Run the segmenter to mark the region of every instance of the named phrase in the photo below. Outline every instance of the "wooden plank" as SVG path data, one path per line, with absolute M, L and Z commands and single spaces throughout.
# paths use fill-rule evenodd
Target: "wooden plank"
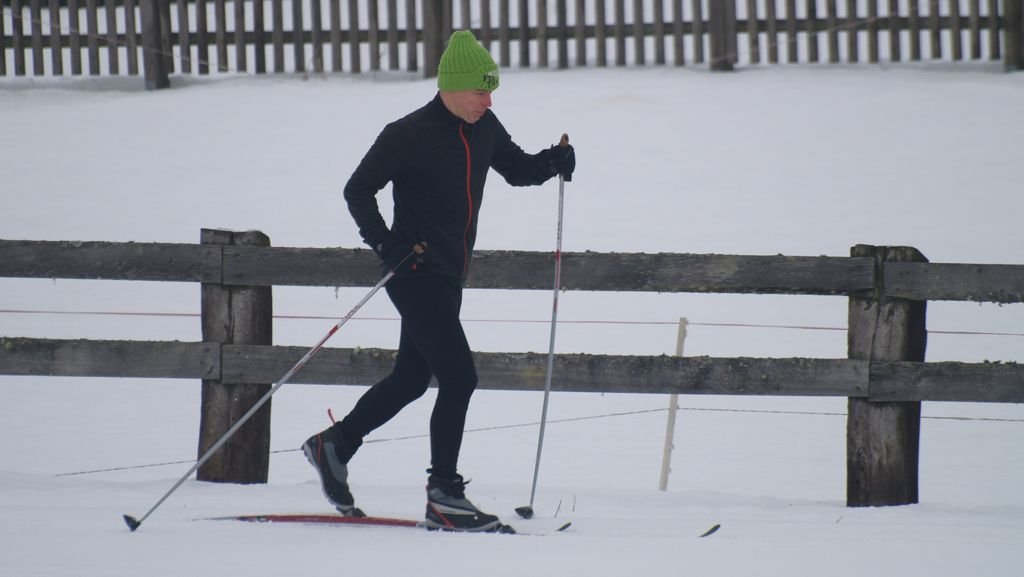
M 511 64 L 511 42 L 510 5 L 509 0 L 499 0 L 498 9 L 498 34 L 499 56 L 499 64 L 501 68 L 508 68 Z
M 568 290 L 606 290 L 684 292 L 727 292 L 771 294 L 846 294 L 869 289 L 873 274 L 868 260 L 827 257 L 813 257 L 702 255 L 623 253 L 572 253 L 562 254 L 562 286 Z M 478 288 L 495 288 L 499 287 L 540 290 L 549 285 L 553 256 L 548 253 L 515 253 L 504 251 L 478 251 L 475 256 L 467 286 Z
M 723 292 L 769 294 L 812 294 L 839 295 L 872 290 L 873 285 L 871 260 L 830 257 L 806 257 L 611 253 L 563 253 L 562 276 L 564 290 L 690 292 Z M 224 247 L 224 282 L 229 284 L 325 286 L 370 286 L 379 280 L 378 260 L 371 251 L 364 249 L 333 249 Z M 528 290 L 549 289 L 553 258 L 550 252 L 476 251 L 466 286 L 470 288 L 494 288 Z
M 187 74 L 192 74 L 191 38 L 189 27 L 190 20 L 188 7 L 190 3 L 186 0 L 176 0 L 178 20 L 178 46 L 179 54 L 178 69 L 180 73 Z
M 120 71 L 119 46 L 118 39 L 116 9 L 116 4 L 114 0 L 105 0 L 106 32 L 106 45 L 108 65 L 108 74 L 114 76 L 119 75 Z
M 727 8 L 730 4 L 714 2 L 709 5 L 709 37 L 710 59 L 710 69 L 714 71 L 731 71 L 735 53 L 729 50 L 730 41 L 729 36 L 737 31 L 732 27 L 736 21 L 730 22 Z
M 929 34 L 930 54 L 932 60 L 940 60 L 942 57 L 942 50 L 940 20 L 939 5 L 938 0 L 931 0 L 928 4 L 928 10 L 927 23 Z
M 1008 0 L 1004 6 L 1003 23 L 1004 21 L 1003 36 L 1005 45 L 1004 50 L 1005 71 L 1024 70 L 1024 0 Z
M 900 36 L 899 19 L 898 12 L 899 0 L 889 0 L 887 17 L 888 29 L 889 51 L 889 61 L 894 63 L 901 61 L 902 57 L 901 53 L 902 47 Z
M 621 356 L 557 354 L 552 390 L 571 392 L 605 392 L 825 396 L 866 396 L 873 401 L 1024 402 L 1024 365 L 1016 363 L 960 363 L 872 362 L 837 359 L 773 359 L 646 356 Z M 72 340 L 0 337 L 0 375 L 148 378 L 212 379 L 221 376 L 224 383 L 278 380 L 309 348 L 305 347 L 273 347 L 262 345 L 222 345 L 204 342 Z M 324 348 L 291 382 L 298 384 L 373 384 L 391 369 L 395 350 Z M 480 377 L 480 389 L 543 391 L 546 353 L 482 353 L 474 353 Z
M 526 68 L 530 66 L 529 31 L 529 4 L 528 0 L 520 0 L 518 14 L 518 42 L 519 64 L 519 68 Z
M 842 359 L 791 359 L 589 355 L 581 354 L 556 354 L 551 390 L 570 392 L 605 392 L 755 395 L 856 396 L 867 394 L 869 370 L 867 363 Z M 390 372 L 397 351 L 377 349 L 340 349 L 324 348 L 291 379 L 292 383 L 371 385 Z M 481 389 L 537 391 L 544 388 L 547 353 L 482 353 L 477 351 L 474 355 Z M 227 382 L 276 381 L 308 351 L 308 347 L 282 347 L 223 345 L 223 380 Z
M 605 0 L 596 0 L 595 15 L 595 33 L 596 55 L 596 65 L 599 67 L 607 67 L 607 41 L 606 22 L 607 14 Z
M 42 0 L 30 0 L 30 11 L 31 47 L 33 66 L 33 74 L 36 76 L 41 76 L 45 74 L 42 33 Z
M 820 27 L 817 14 L 817 0 L 806 0 L 806 32 L 807 52 L 808 62 L 816 64 L 819 60 L 819 46 L 818 31 Z
M 143 50 L 144 83 L 147 90 L 165 89 L 169 87 L 169 69 L 166 65 L 166 60 L 162 55 L 161 28 L 161 21 L 164 15 L 158 4 L 157 0 L 142 0 L 141 13 L 141 19 L 143 43 Z
M 64 75 L 63 60 L 62 35 L 60 4 L 59 0 L 49 0 L 48 11 L 50 20 L 49 27 L 49 32 L 51 59 L 51 74 L 58 76 Z M 126 6 L 130 6 L 133 0 L 126 0 Z M 133 41 L 135 37 L 130 37 L 129 42 Z M 128 14 L 133 15 L 133 11 Z
M 172 29 L 171 6 L 169 0 L 160 0 L 158 8 L 160 15 L 160 28 L 161 32 L 160 37 L 161 44 L 160 51 L 163 61 L 163 68 L 165 76 L 171 74 L 175 69 L 175 60 L 173 50 L 174 43 Z M 169 77 L 167 83 L 164 88 L 169 87 Z
M 209 74 L 209 62 L 210 64 L 208 33 L 208 19 L 207 0 L 195 0 L 196 20 L 196 43 L 197 49 L 198 71 L 199 75 L 205 75 Z
M 537 55 L 538 68 L 547 68 L 549 64 L 548 45 L 547 5 L 547 0 L 536 0 L 536 33 Z
M 322 13 L 320 0 L 311 0 L 310 8 L 311 16 L 311 27 L 312 59 L 314 72 L 321 73 L 325 70 L 324 66 L 322 24 Z
M 272 306 L 271 287 L 225 286 L 218 284 L 203 283 L 202 288 L 202 336 L 205 343 L 252 345 L 270 345 L 272 341 Z M 271 403 L 268 402 L 197 471 L 197 479 L 204 481 L 246 483 L 266 483 L 269 466 Z M 245 414 L 269 391 L 271 380 L 251 381 L 240 383 L 222 383 L 219 374 L 203 380 L 198 456 L 202 456 Z M 269 237 L 258 231 L 237 232 L 209 229 L 202 229 L 201 243 L 213 245 L 269 246 Z
M 406 54 L 406 67 L 407 71 L 416 71 L 419 69 L 418 60 L 418 46 L 416 16 L 416 0 L 406 0 L 406 28 L 405 32 Z M 507 19 L 506 22 L 506 42 L 504 49 L 507 51 Z M 509 66 L 504 60 L 502 66 Z M 507 52 L 503 58 L 507 59 Z M 506 4 L 507 0 L 503 0 Z
M 747 0 L 746 4 L 747 16 L 747 24 L 746 28 L 750 61 L 751 64 L 761 63 L 763 59 L 760 48 L 759 30 L 757 8 L 758 0 Z
M 879 18 L 877 0 L 868 0 L 867 20 L 866 24 L 868 43 L 868 63 L 879 63 Z
M 910 44 L 910 61 L 920 61 L 922 57 L 921 43 L 920 0 L 909 0 L 908 25 Z
M 587 42 L 588 36 L 586 19 L 588 10 L 589 2 L 586 0 L 574 0 L 573 23 L 573 30 L 574 62 L 576 67 L 586 67 L 588 57 Z
M 266 59 L 266 53 L 267 39 L 265 27 L 265 9 L 263 0 L 258 0 L 254 2 L 253 19 L 253 37 L 252 35 L 254 50 L 254 70 L 256 74 L 265 74 L 267 70 Z
M 878 402 L 852 396 L 848 401 L 847 436 L 847 506 L 852 507 L 904 505 L 918 502 L 918 476 L 921 402 Z M 848 355 L 850 359 L 869 361 L 924 361 L 926 344 L 926 302 L 884 297 L 876 294 L 870 297 L 850 297 L 849 305 Z M 872 257 L 880 264 L 893 261 L 925 262 L 924 256 L 915 249 L 907 247 L 881 247 L 858 245 L 851 248 L 851 257 Z
M 616 66 L 626 66 L 627 62 L 626 55 L 626 33 L 625 0 L 614 0 L 614 15 L 613 28 L 615 51 L 615 62 Z
M 331 68 L 333 72 L 343 72 L 343 55 L 342 44 L 341 21 L 340 0 L 329 0 L 329 36 L 331 60 Z
M 847 0 L 846 7 L 846 23 L 844 27 L 846 32 L 847 42 L 847 62 L 852 63 L 856 63 L 859 59 L 859 49 L 858 45 L 859 39 L 859 32 L 863 24 L 863 20 L 858 17 L 856 0 Z
M 89 64 L 89 75 L 100 75 L 98 40 L 99 42 L 98 21 L 98 0 L 86 0 L 87 49 L 87 53 Z
M 303 3 L 300 1 L 292 1 L 292 24 L 291 37 L 293 48 L 293 53 L 295 72 L 305 72 L 305 61 L 304 32 Z
M 842 359 L 773 359 L 648 356 L 564 355 L 556 355 L 552 390 L 571 392 L 604 392 L 825 396 L 865 396 L 873 402 L 937 401 L 1024 403 L 1024 365 L 1016 363 L 967 363 L 867 362 Z M 309 350 L 305 347 L 273 347 L 262 345 L 224 345 L 202 342 L 74 340 L 0 337 L 0 374 L 9 375 L 146 378 L 211 379 L 223 374 L 223 382 L 275 381 Z M 376 349 L 324 349 L 291 382 L 298 384 L 371 384 L 390 371 L 396 351 Z M 475 353 L 482 389 L 543 391 L 546 353 Z
M 226 0 L 214 0 L 215 11 L 215 40 L 217 60 L 217 70 L 220 72 L 229 72 L 227 40 Z
M 830 63 L 837 63 L 840 61 L 839 50 L 839 34 L 840 30 L 838 22 L 838 10 L 836 0 L 826 0 L 826 25 L 827 33 L 826 33 L 828 49 L 828 59 Z
M 776 0 L 768 0 L 765 5 L 766 9 L 766 18 L 767 24 L 766 28 L 768 43 L 767 47 L 769 63 L 776 64 L 779 62 L 779 52 L 778 48 L 779 34 Z
M 654 47 L 654 63 L 658 65 L 664 65 L 666 62 L 665 45 L 666 29 L 665 23 L 664 0 L 654 0 L 653 6 L 652 23 L 652 35 Z M 644 40 L 644 26 L 642 22 L 639 28 L 642 43 Z
M 683 4 L 682 0 L 673 0 L 671 4 L 673 61 L 674 65 L 680 67 L 685 66 L 685 52 L 684 23 Z
M 739 48 L 738 44 L 739 38 L 739 30 L 737 14 L 737 6 L 736 2 L 726 2 L 722 4 L 724 8 L 723 14 L 725 27 L 724 42 L 724 54 L 727 56 L 728 68 L 723 68 L 731 71 L 738 62 Z
M 979 0 L 968 0 L 969 12 L 968 21 L 970 48 L 970 59 L 976 60 L 981 58 L 981 33 Z
M 444 43 L 447 38 L 443 36 L 443 7 L 439 1 L 422 4 L 423 11 L 422 15 L 423 21 L 422 30 L 423 38 L 422 42 L 424 67 L 423 73 L 425 78 L 437 78 L 439 61 L 444 49 Z
M 285 69 L 284 27 L 283 22 L 283 0 L 272 0 L 271 9 L 272 28 L 271 33 L 273 64 L 273 71 L 276 73 L 283 73 Z M 338 0 L 332 0 L 332 10 L 336 10 Z
M 82 75 L 82 48 L 81 35 L 80 10 L 79 0 L 68 0 L 70 48 L 71 70 L 72 75 L 77 76 Z
M 567 0 L 557 0 L 556 8 L 557 26 L 555 30 L 557 53 L 557 67 L 560 69 L 567 69 L 569 65 L 568 32 L 569 27 L 568 22 L 568 11 Z M 486 2 L 482 5 L 487 6 L 490 4 Z M 663 0 L 655 0 L 658 4 Z
M 351 72 L 354 74 L 360 74 L 362 69 L 361 60 L 359 24 L 359 6 L 357 0 L 349 0 L 349 9 L 348 11 L 349 25 L 348 35 L 349 33 L 350 61 Z
M 792 63 L 799 63 L 798 44 L 798 28 L 796 10 L 796 0 L 786 0 L 786 26 L 787 62 Z
M 494 53 L 492 45 L 494 38 L 492 23 L 492 2 L 482 2 L 480 5 L 479 28 L 478 38 L 480 42 L 489 53 Z
M 400 69 L 399 31 L 398 24 L 397 0 L 387 0 L 387 25 L 386 38 L 388 49 L 388 69 L 392 71 L 396 71 Z
M 961 14 L 960 0 L 947 0 L 947 4 L 949 12 L 949 26 L 951 42 L 951 56 L 952 60 L 957 61 L 963 60 L 963 50 Z
M 380 279 L 379 260 L 370 249 L 330 249 L 277 247 L 263 248 L 236 246 L 225 246 L 224 251 L 224 284 L 254 285 L 331 286 L 372 286 Z
M 0 277 L 174 281 L 187 282 L 220 282 L 220 248 L 183 244 L 46 241 L 16 241 L 0 240 Z
M 6 32 L 5 23 L 5 19 L 2 13 L 0 13 L 0 76 L 7 76 L 7 66 L 6 62 L 7 58 L 7 49 L 6 45 L 8 36 Z M 12 8 L 12 23 L 18 23 Z M 69 0 L 73 2 L 77 0 Z
M 945 263 L 927 263 L 888 262 L 884 264 L 885 290 L 887 295 L 918 300 L 947 300 L 1007 303 L 1024 302 L 1024 265 L 993 265 Z
M 391 371 L 397 351 L 367 348 L 347 349 L 323 348 L 306 363 L 288 382 L 295 384 L 336 384 L 371 385 Z M 222 365 L 221 380 L 225 383 L 240 383 L 262 381 L 276 382 L 309 351 L 309 347 L 301 346 L 290 347 L 246 345 L 223 345 L 222 350 Z
M 871 293 L 874 285 L 872 260 L 863 258 L 621 253 L 571 253 L 563 253 L 563 288 L 567 290 L 689 292 L 709 293 L 850 295 Z M 191 244 L 0 240 L 0 277 L 108 279 L 218 282 L 221 277 L 220 249 Z M 371 286 L 379 280 L 378 259 L 369 249 L 307 248 L 232 246 L 223 248 L 223 280 L 224 284 L 300 286 Z M 887 262 L 884 266 L 887 296 L 917 300 L 962 300 L 1008 303 L 1024 302 L 1024 265 L 1002 265 Z M 547 290 L 554 258 L 549 252 L 476 251 L 467 284 L 469 288 Z
M 233 38 L 235 57 L 235 66 L 233 71 L 238 72 L 248 72 L 248 66 L 246 36 L 246 12 L 245 8 L 246 2 L 243 0 L 234 0 L 234 16 L 233 20 L 234 24 Z
M 870 369 L 870 401 L 906 401 L 997 402 L 1014 403 L 1024 403 L 1024 365 L 1016 363 L 985 363 L 971 364 L 954 362 L 928 363 L 893 362 L 889 363 L 873 363 Z
M 556 354 L 552 379 L 552 390 L 568 392 L 607 392 L 673 394 L 779 395 L 786 396 L 859 396 L 867 393 L 869 370 L 867 363 L 842 359 L 796 359 L 647 356 Z M 547 355 L 540 353 L 474 353 L 481 388 L 508 390 L 544 390 Z
M 645 40 L 644 27 L 645 18 L 644 11 L 644 0 L 633 0 L 632 19 L 632 32 L 634 48 L 634 64 L 638 66 L 643 66 L 646 62 Z
M 987 7 L 988 34 L 989 54 L 989 60 L 999 60 L 1001 56 L 1000 31 L 1000 19 L 999 0 L 988 0 Z
M 0 374 L 11 375 L 97 377 L 136 378 L 172 378 L 201 379 L 221 374 L 219 345 L 215 343 L 187 342 L 31 339 L 25 338 L 0 337 Z
M 367 33 L 368 37 L 367 42 L 369 48 L 370 68 L 371 71 L 380 71 L 380 25 L 379 6 L 377 1 L 373 0 L 367 4 L 368 7 L 367 12 L 368 28 Z
M 138 27 L 136 19 L 136 0 L 124 0 L 125 28 L 125 42 L 127 57 L 128 74 L 134 76 L 139 75 L 139 68 L 138 49 L 139 45 L 138 32 Z
M 472 30 L 472 25 L 471 4 L 470 0 L 460 0 L 460 24 L 459 28 L 465 30 Z M 538 0 L 539 2 L 543 2 L 545 0 Z

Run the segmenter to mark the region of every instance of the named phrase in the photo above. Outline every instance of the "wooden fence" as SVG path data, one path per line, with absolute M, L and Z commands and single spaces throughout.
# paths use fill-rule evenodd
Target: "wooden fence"
M 915 248 L 857 245 L 849 258 L 670 254 L 563 253 L 562 257 L 565 290 L 689 292 L 752 294 L 834 295 L 849 297 L 849 359 L 772 358 L 730 358 L 557 354 L 552 384 L 555 391 L 690 394 L 837 396 L 849 398 L 847 468 L 849 506 L 917 503 L 920 401 L 1024 402 L 1024 366 L 1013 363 L 925 363 L 925 309 L 927 300 L 964 300 L 1009 303 L 1024 302 L 1024 265 L 929 264 Z M 209 446 L 309 349 L 272 346 L 270 287 L 274 285 L 329 286 L 371 286 L 379 280 L 376 256 L 364 249 L 273 248 L 263 233 L 203 230 L 201 244 L 122 243 L 0 240 L 0 277 L 142 280 L 202 283 L 203 342 L 158 342 L 38 339 L 0 336 L 0 374 L 202 379 L 203 397 L 199 455 Z M 270 403 L 197 473 L 201 480 L 265 482 L 268 467 Z M 394 350 L 325 348 L 294 376 L 293 383 L 370 385 L 392 368 Z M 549 290 L 552 253 L 478 251 L 468 288 Z M 536 353 L 475 353 L 481 389 L 543 390 L 547 355 Z
M 453 28 L 471 28 L 504 67 L 689 65 L 706 63 L 716 70 L 763 63 L 868 62 L 1003 60 L 1008 70 L 1024 69 L 1024 0 L 305 0 L 5 0 L 0 26 L 0 76 L 139 75 L 142 62 L 148 86 L 166 86 L 170 74 L 326 72 L 405 71 L 434 76 L 442 44 Z

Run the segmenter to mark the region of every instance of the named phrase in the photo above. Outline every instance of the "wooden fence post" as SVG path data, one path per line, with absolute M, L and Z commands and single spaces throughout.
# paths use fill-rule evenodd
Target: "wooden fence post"
M 272 345 L 272 287 L 227 286 L 220 284 L 202 283 L 202 341 L 229 344 Z M 263 483 L 267 481 L 269 466 L 271 404 L 269 401 L 197 471 L 197 479 L 203 481 L 242 483 Z M 203 455 L 243 415 L 269 390 L 271 384 L 227 383 L 216 380 L 202 380 L 202 401 L 198 455 Z M 269 238 L 259 231 L 237 232 L 202 229 L 201 244 L 256 246 L 270 246 Z
M 1004 53 L 1006 71 L 1024 70 L 1024 0 L 1005 0 L 1004 26 Z
M 164 11 L 159 5 L 167 0 L 141 0 L 141 17 L 144 77 L 146 90 L 152 90 L 169 88 L 169 70 L 164 52 L 164 45 L 163 32 L 165 28 L 163 23 Z
M 424 78 L 433 78 L 437 77 L 439 60 L 444 48 L 444 43 L 446 39 L 443 35 L 445 11 L 442 0 L 428 0 L 422 5 L 423 27 L 423 38 Z
M 732 71 L 737 60 L 737 37 L 736 10 L 734 0 L 710 1 L 709 8 L 709 40 L 711 56 L 710 61 L 710 70 L 715 71 Z
M 847 444 L 847 507 L 904 505 L 918 503 L 918 470 L 921 402 L 872 402 L 866 399 L 851 397 L 848 401 Z M 849 297 L 848 358 L 859 360 L 924 362 L 926 343 L 926 302 L 886 297 L 885 292 L 884 265 L 886 261 L 928 262 L 917 249 L 906 247 L 881 247 L 858 245 L 851 248 L 851 257 L 868 257 L 876 259 L 875 294 L 869 297 Z

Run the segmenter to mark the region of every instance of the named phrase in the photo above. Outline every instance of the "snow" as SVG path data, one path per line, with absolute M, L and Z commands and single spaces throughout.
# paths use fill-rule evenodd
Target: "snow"
M 197 443 L 199 388 L 195 381 L 2 376 L 0 422 L 0 574 L 24 576 L 367 574 L 642 575 L 1017 575 L 1024 564 L 1024 408 L 1011 404 L 924 403 L 920 504 L 903 508 L 845 508 L 845 399 L 683 396 L 668 492 L 657 491 L 668 399 L 658 395 L 552 394 L 534 521 L 518 520 L 512 510 L 529 502 L 541 393 L 480 391 L 471 408 L 461 464 L 475 502 L 525 531 L 545 531 L 572 519 L 572 530 L 545 538 L 438 534 L 400 529 L 259 525 L 199 520 L 222 514 L 329 511 L 313 474 L 296 447 L 327 424 L 326 408 L 343 414 L 363 389 L 288 384 L 273 399 L 271 482 L 257 487 L 186 482 L 133 534 L 120 515 L 142 515 L 190 467 Z M 567 132 L 578 151 L 579 171 L 566 189 L 564 250 L 844 256 L 857 243 L 917 246 L 931 261 L 1024 264 L 1020 148 L 1024 125 L 1024 76 L 985 65 L 773 67 L 719 75 L 695 68 L 546 71 L 504 70 L 494 109 L 522 147 L 537 151 Z M 433 83 L 400 74 L 380 74 L 373 78 L 274 76 L 176 80 L 173 90 L 147 94 L 138 79 L 0 79 L 0 168 L 4 209 L 0 237 L 8 239 L 198 242 L 200 227 L 266 231 L 275 246 L 361 246 L 339 194 L 344 181 L 383 124 L 430 99 Z M 846 300 L 838 297 L 565 293 L 559 301 L 559 352 L 673 354 L 679 316 L 690 319 L 686 355 L 845 358 Z M 0 335 L 29 337 L 199 340 L 197 284 L 0 278 Z M 372 436 L 352 464 L 353 489 L 361 507 L 375 514 L 416 518 L 422 511 L 430 393 Z M 929 303 L 928 361 L 1023 361 L 1024 304 Z M 475 350 L 546 352 L 551 292 L 467 291 L 464 319 Z M 558 185 L 514 190 L 492 174 L 483 207 L 479 249 L 553 250 Z M 275 320 L 275 343 L 312 346 L 366 289 L 284 288 L 274 288 L 276 314 L 324 317 Z M 387 298 L 377 297 L 328 346 L 396 346 L 397 322 Z M 139 316 L 17 313 L 27 311 L 133 312 Z M 823 330 L 720 326 L 726 324 L 813 326 Z M 723 528 L 707 540 L 697 537 L 716 522 Z M 950 334 L 945 330 L 1013 334 L 1003 336 Z

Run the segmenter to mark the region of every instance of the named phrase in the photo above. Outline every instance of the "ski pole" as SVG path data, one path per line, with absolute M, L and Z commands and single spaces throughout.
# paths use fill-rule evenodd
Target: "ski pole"
M 139 519 L 129 515 L 122 516 L 132 533 L 197 470 L 207 461 L 270 399 L 272 395 L 292 378 L 314 355 L 319 352 L 325 343 L 346 323 L 394 276 L 396 271 L 410 258 L 425 251 L 425 243 L 420 243 L 394 267 L 342 318 L 280 379 L 276 382 L 268 392 L 262 397 L 204 453 L 190 469 L 176 481 L 172 487 Z
M 532 518 L 534 514 L 533 507 L 537 485 L 545 431 L 553 369 L 555 340 L 557 321 L 558 301 L 560 289 L 561 259 L 564 195 L 564 176 L 559 174 L 559 188 L 557 234 L 555 257 L 554 286 L 551 324 L 542 411 L 530 500 L 529 506 L 516 508 L 517 514 L 526 519 Z M 563 134 L 559 143 L 560 147 L 565 148 L 569 142 L 567 134 Z

